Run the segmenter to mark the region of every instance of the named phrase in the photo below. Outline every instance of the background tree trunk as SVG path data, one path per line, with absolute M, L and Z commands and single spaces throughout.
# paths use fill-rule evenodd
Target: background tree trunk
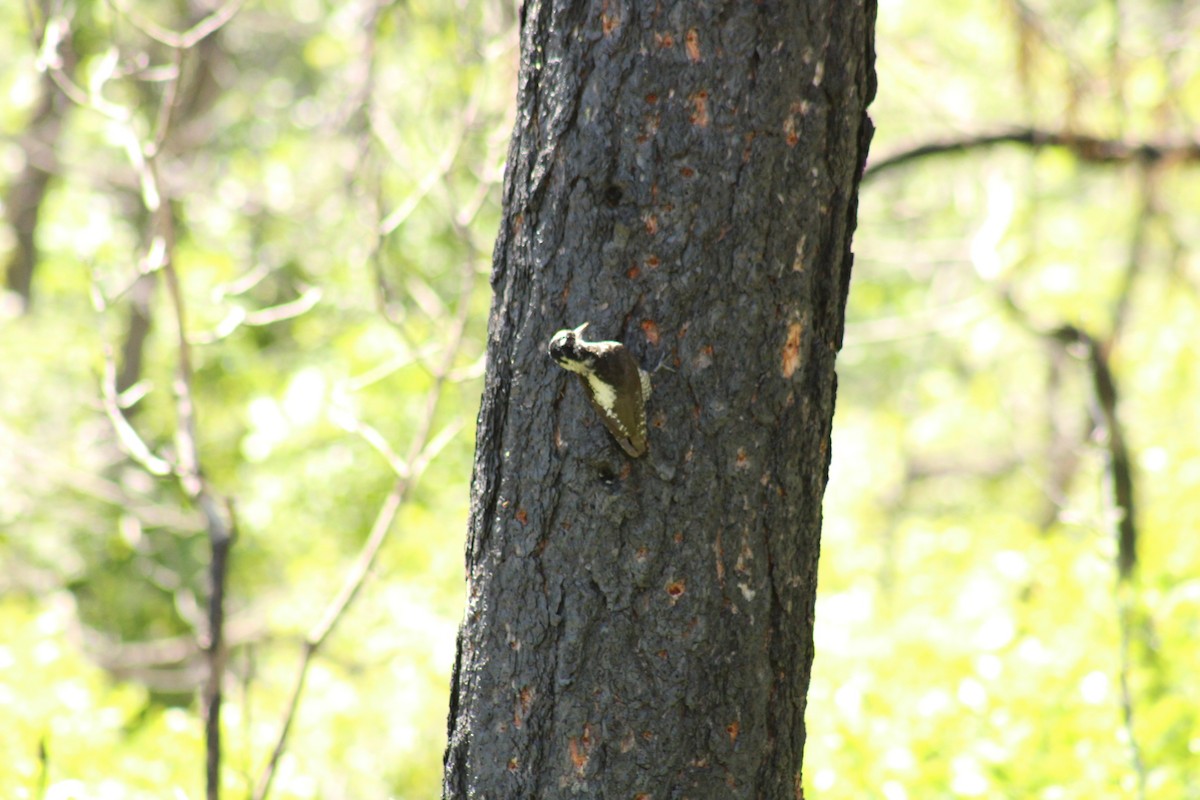
M 6 218 L 12 228 L 15 241 L 5 267 L 5 285 L 17 298 L 22 312 L 28 311 L 32 302 L 33 278 L 39 259 L 38 245 L 36 240 L 38 220 L 48 190 L 68 103 L 48 74 L 43 74 L 38 84 L 40 96 L 23 141 L 25 164 L 8 189 L 4 205 Z M 66 60 L 73 61 L 73 52 L 69 46 L 63 46 Z
M 444 789 L 446 797 L 535 798 L 571 795 L 620 798 L 799 797 L 821 516 L 835 392 L 834 360 L 842 338 L 858 183 L 872 129 L 864 111 L 874 93 L 873 2 L 703 3 L 530 1 L 523 8 L 518 118 L 508 160 L 504 220 L 495 251 L 486 383 L 479 424 L 467 558 L 469 595 L 452 690 Z M 649 404 L 650 450 L 644 459 L 628 460 L 596 419 L 578 385 L 545 355 L 553 331 L 586 322 L 590 338 L 622 340 L 649 369 L 663 361 Z

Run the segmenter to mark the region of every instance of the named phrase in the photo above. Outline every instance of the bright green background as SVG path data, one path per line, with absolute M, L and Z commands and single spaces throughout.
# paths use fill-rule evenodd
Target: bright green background
M 1194 163 L 1088 165 L 1067 150 L 1008 146 L 920 160 L 864 183 L 826 509 L 805 776 L 809 798 L 1136 797 L 1140 787 L 1122 714 L 1121 672 L 1127 675 L 1147 798 L 1200 798 L 1200 647 L 1200 439 L 1194 417 L 1200 402 L 1200 172 Z M 438 795 L 453 639 L 462 603 L 462 551 L 488 294 L 486 278 L 515 89 L 515 11 L 492 3 L 419 0 L 395 6 L 301 0 L 251 0 L 222 32 L 214 103 L 166 161 L 181 225 L 176 255 L 195 335 L 228 334 L 195 350 L 202 460 L 216 490 L 235 499 L 241 527 L 233 558 L 230 629 L 235 637 L 225 711 L 227 793 L 245 797 L 272 747 L 304 638 L 347 572 L 395 475 L 347 420 L 368 424 L 403 455 L 446 347 L 464 269 L 472 271 L 468 324 L 433 429 L 458 432 L 419 480 L 363 593 L 314 664 L 273 798 L 430 798 Z M 170 639 L 192 630 L 208 545 L 178 489 L 125 463 L 98 402 L 105 344 L 120 346 L 125 306 L 95 311 L 90 286 L 114 299 L 145 252 L 144 223 L 116 126 L 89 109 L 70 110 L 37 237 L 42 250 L 31 315 L 0 302 L 0 797 L 75 798 L 200 797 L 203 729 L 189 685 L 134 669 L 126 643 Z M 882 2 L 873 161 L 913 145 L 1016 125 L 1157 143 L 1185 140 L 1200 117 L 1200 7 L 1188 2 Z M 1129 309 L 1110 351 L 1137 482 L 1142 562 L 1132 591 L 1115 590 L 1113 508 L 1085 362 L 1036 333 L 1070 323 L 1108 338 L 1122 297 Z M 111 44 L 122 56 L 104 97 L 133 109 L 138 135 L 149 131 L 160 85 L 136 79 L 138 53 L 160 66 L 168 56 L 106 4 L 85 0 L 72 7 L 82 84 L 99 73 Z M 7 187 L 24 163 L 20 142 L 40 89 L 25 7 L 9 2 L 0 14 L 0 185 Z M 171 449 L 174 351 L 169 306 L 159 288 L 136 427 L 155 448 Z M 319 289 L 311 311 L 273 325 L 220 328 L 232 313 L 274 307 Z M 182 27 L 173 4 L 142 3 L 160 24 Z M 373 232 L 396 209 L 410 210 L 400 226 L 378 241 Z M 379 311 L 379 276 L 389 285 L 390 322 Z M 0 257 L 14 245 L 10 229 L 0 226 Z M 1123 660 L 1119 608 L 1129 619 Z

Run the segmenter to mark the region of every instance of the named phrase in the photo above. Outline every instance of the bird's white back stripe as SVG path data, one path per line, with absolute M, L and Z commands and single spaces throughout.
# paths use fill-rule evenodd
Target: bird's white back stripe
M 610 385 L 601 380 L 593 373 L 587 373 L 585 376 L 592 391 L 593 396 L 597 404 L 610 416 L 615 417 L 615 409 L 616 393 L 614 388 Z

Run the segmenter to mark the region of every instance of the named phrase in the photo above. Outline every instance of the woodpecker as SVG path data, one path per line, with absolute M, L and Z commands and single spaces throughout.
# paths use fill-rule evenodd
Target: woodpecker
M 585 322 L 577 328 L 560 330 L 550 340 L 548 350 L 551 357 L 559 366 L 578 375 L 591 404 L 621 448 L 631 457 L 639 457 L 645 454 L 648 448 L 645 403 L 650 395 L 650 378 L 625 346 L 615 341 L 586 342 L 581 335 L 589 323 Z

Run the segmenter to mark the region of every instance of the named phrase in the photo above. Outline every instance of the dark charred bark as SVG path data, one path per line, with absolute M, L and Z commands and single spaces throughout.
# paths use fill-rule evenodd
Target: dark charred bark
M 860 175 L 872 129 L 864 111 L 874 92 L 873 2 L 739 3 L 529 1 L 524 7 L 518 114 L 505 183 L 505 218 L 495 249 L 487 377 L 480 415 L 467 558 L 469 597 L 452 688 L 444 793 L 447 798 L 793 798 L 799 796 L 822 500 L 829 463 L 829 441 Z M 627 459 L 595 417 L 578 385 L 545 355 L 552 332 L 586 322 L 593 337 L 623 340 L 654 375 L 648 455 Z

